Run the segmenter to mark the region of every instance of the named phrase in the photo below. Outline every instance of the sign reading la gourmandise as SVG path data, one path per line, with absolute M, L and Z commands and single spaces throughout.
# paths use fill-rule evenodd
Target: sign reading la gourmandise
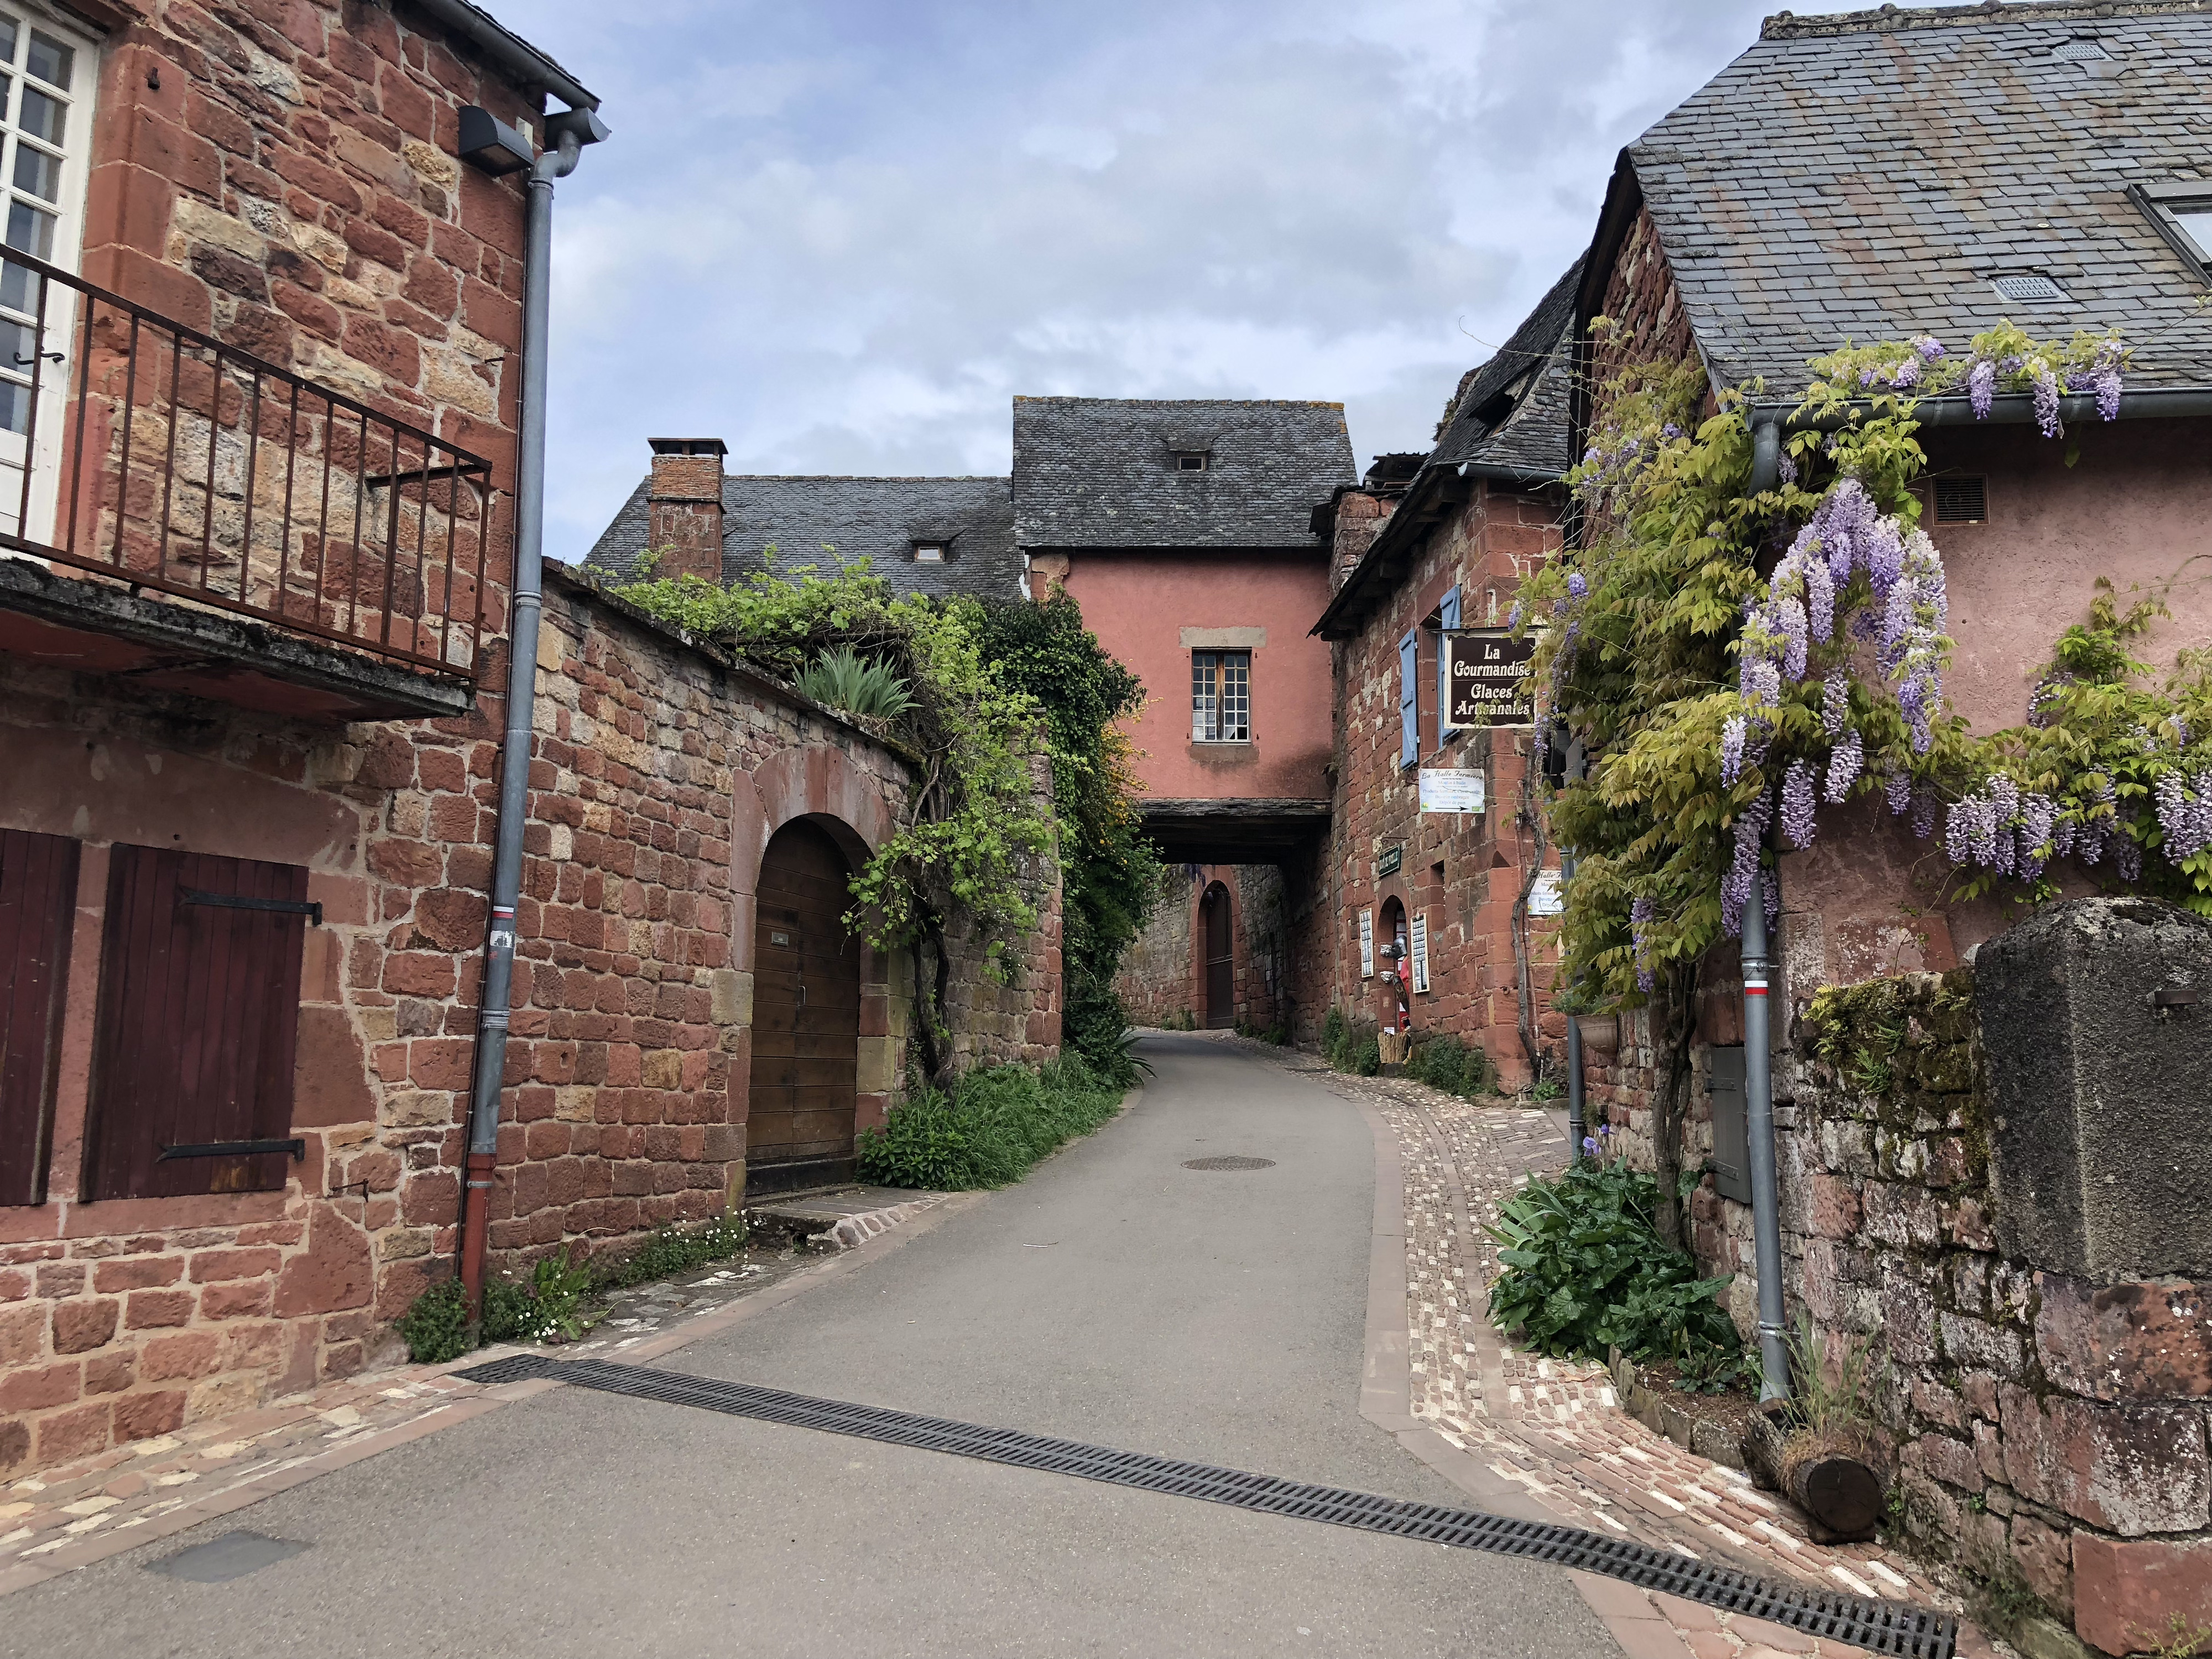
M 1531 726 L 1534 723 L 1533 658 L 1537 642 L 1533 635 L 1516 640 L 1507 629 L 1471 629 L 1448 631 L 1443 635 L 1449 703 L 1446 724 L 1452 728 Z

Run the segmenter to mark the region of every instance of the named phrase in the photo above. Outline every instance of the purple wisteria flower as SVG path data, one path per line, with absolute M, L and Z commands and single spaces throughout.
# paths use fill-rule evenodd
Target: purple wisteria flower
M 1810 762 L 1801 757 L 1791 762 L 1784 781 L 1781 809 L 1782 831 L 1795 848 L 1810 848 L 1814 839 L 1815 793 L 1816 770 Z
M 1526 615 L 1526 602 L 1516 599 L 1509 613 L 1508 624 L 1510 629 L 1518 629 L 1523 623 Z
M 1844 669 L 1837 668 L 1830 672 L 1824 681 L 1821 717 L 1824 732 L 1832 740 L 1842 733 L 1849 720 L 1849 676 Z
M 1790 680 L 1802 680 L 1806 672 L 1808 651 L 1808 622 L 1804 605 L 1794 597 L 1779 600 L 1772 606 L 1772 619 L 1783 645 L 1783 672 Z
M 1570 573 L 1568 579 L 1568 591 L 1572 599 L 1578 601 L 1587 597 L 1589 587 L 1587 578 L 1579 569 Z
M 1902 816 L 1912 806 L 1914 789 L 1910 774 L 1893 771 L 1884 779 L 1886 800 L 1892 816 Z
M 1774 811 L 1772 793 L 1765 791 L 1745 807 L 1735 821 L 1730 870 L 1722 884 L 1723 930 L 1732 938 L 1741 934 L 1743 911 L 1759 870 L 1761 842 Z
M 1748 724 L 1746 715 L 1731 715 L 1723 724 L 1721 745 L 1721 779 L 1723 787 L 1732 787 L 1741 774 Z
M 1805 606 L 1812 637 L 1826 641 L 1832 636 L 1834 629 L 1835 585 L 1826 563 L 1815 560 L 1807 563 L 1804 570 Z
M 2062 430 L 2059 411 L 2060 389 L 2057 375 L 2046 362 L 2038 358 L 2033 372 L 2033 404 L 2039 426 L 2045 438 L 2057 437 Z
M 1765 870 L 1761 874 L 1761 887 L 1764 911 L 1771 931 L 1778 920 L 1780 910 L 1780 900 L 1778 873 L 1771 870 Z
M 1939 340 L 1929 335 L 1923 334 L 1915 337 L 1911 343 L 1915 351 L 1923 360 L 1931 362 L 1946 356 L 1946 349 Z
M 2136 842 L 2124 835 L 2114 837 L 2113 854 L 2115 869 L 2123 882 L 2132 884 L 2141 879 L 2142 863 L 2142 849 Z
M 1793 458 L 1785 451 L 1780 455 L 1778 464 L 1778 477 L 1781 483 L 1793 485 L 1798 482 L 1799 473 Z
M 1940 799 L 1932 788 L 1922 785 L 1914 788 L 1912 804 L 1912 829 L 1917 838 L 1926 841 L 1932 835 L 1936 819 Z
M 1683 430 L 1679 425 L 1673 422 L 1668 422 L 1662 428 L 1662 438 L 1670 441 L 1684 436 Z
M 1637 964 L 1636 975 L 1638 989 L 1648 994 L 1654 988 L 1655 978 L 1648 964 L 1645 951 L 1647 930 L 1654 913 L 1654 902 L 1647 897 L 1637 897 L 1632 901 L 1630 914 L 1632 952 Z
M 2161 773 L 2154 787 L 2156 813 L 2163 835 L 2163 851 L 2170 861 L 2179 864 L 2212 846 L 2212 768 L 2197 771 L 2191 777 L 2177 767 Z
M 1826 783 L 1825 798 L 1831 804 L 1844 802 L 1863 769 L 1864 757 L 1862 734 L 1854 729 L 1832 750 Z
M 1996 367 L 1986 359 L 1974 362 L 1968 376 L 1968 391 L 1971 407 L 1977 419 L 1987 418 L 1991 410 L 1996 380 Z

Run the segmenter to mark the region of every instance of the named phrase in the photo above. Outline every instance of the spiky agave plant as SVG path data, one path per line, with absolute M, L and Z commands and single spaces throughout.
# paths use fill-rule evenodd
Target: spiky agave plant
M 915 699 L 906 682 L 882 661 L 861 658 L 851 647 L 840 645 L 824 652 L 802 671 L 796 682 L 798 690 L 816 702 L 859 715 L 889 720 L 896 718 L 914 708 Z

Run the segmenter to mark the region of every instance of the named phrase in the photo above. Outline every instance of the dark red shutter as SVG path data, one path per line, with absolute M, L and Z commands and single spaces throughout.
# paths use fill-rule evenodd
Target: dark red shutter
M 112 851 L 88 1155 L 88 1191 L 93 1200 L 282 1188 L 289 1164 L 285 1153 L 161 1161 L 163 1148 L 286 1138 L 289 1131 L 305 913 L 222 907 L 192 901 L 191 893 L 304 902 L 308 873 L 298 866 L 118 844 Z
M 21 831 L 0 831 L 0 1205 L 35 1205 L 44 1202 L 57 1054 L 78 861 L 78 842 L 66 838 Z

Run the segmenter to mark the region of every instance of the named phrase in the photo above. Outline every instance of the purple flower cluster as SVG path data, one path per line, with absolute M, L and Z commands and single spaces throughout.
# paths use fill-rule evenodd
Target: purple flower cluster
M 2045 795 L 2021 790 L 2015 781 L 2001 774 L 1990 777 L 1983 789 L 1963 798 L 1952 805 L 1946 823 L 1945 849 L 1951 864 L 1962 868 L 1970 864 L 2033 881 L 2048 858 L 2057 854 L 2057 804 Z
M 1926 840 L 1933 834 L 1940 801 L 1933 788 L 1918 785 L 1912 792 L 1912 827 L 1917 839 Z
M 1745 716 L 1737 714 L 1730 717 L 1723 723 L 1721 747 L 1721 781 L 1723 787 L 1732 787 L 1742 772 L 1748 723 Z
M 2108 422 L 2118 418 L 2123 390 L 2122 367 L 2124 349 L 2118 341 L 2107 337 L 2087 366 L 2070 371 L 2067 377 L 2068 390 L 2094 392 L 2100 418 Z
M 1823 687 L 1822 722 L 1824 732 L 1832 740 L 1840 736 L 1848 722 L 1850 678 L 1844 670 L 1838 668 L 1831 671 L 1825 679 Z
M 1759 873 L 1761 841 L 1774 812 L 1771 793 L 1764 792 L 1744 808 L 1735 821 L 1731 868 L 1723 882 L 1723 921 L 1725 932 L 1731 937 L 1741 935 L 1743 910 Z
M 1887 803 L 1892 816 L 1902 816 L 1912 805 L 1914 791 L 1912 781 L 1909 774 L 1899 772 L 1888 774 L 1884 781 Z
M 1853 729 L 1832 751 L 1825 787 L 1825 799 L 1832 805 L 1844 801 L 1865 766 L 1862 733 Z
M 1785 450 L 1778 458 L 1778 477 L 1781 483 L 1793 485 L 1798 482 L 1799 473 L 1793 458 Z
M 1986 418 L 1990 412 L 1996 387 L 1996 370 L 1995 363 L 1984 359 L 1975 362 L 1969 372 L 1967 382 L 1970 404 L 1977 419 Z
M 1638 896 L 1632 901 L 1630 912 L 1632 951 L 1636 964 L 1636 976 L 1639 990 L 1648 994 L 1654 988 L 1655 978 L 1646 959 L 1645 947 L 1648 927 L 1654 913 L 1654 902 L 1650 898 Z
M 1809 848 L 1814 840 L 1815 790 L 1816 770 L 1811 763 L 1801 757 L 1791 762 L 1784 779 L 1781 808 L 1782 831 L 1794 848 Z
M 2156 812 L 2163 834 L 2163 850 L 2169 860 L 2177 865 L 2212 846 L 2212 769 L 2201 769 L 2188 776 L 2177 766 L 2160 774 L 2154 787 Z
M 2032 373 L 2034 410 L 2042 435 L 2048 439 L 2059 435 L 2062 428 L 2059 413 L 2060 389 L 2056 374 L 2046 362 L 2039 358 L 2035 360 Z
M 1568 578 L 1568 591 L 1572 599 L 1578 601 L 1587 597 L 1589 587 L 1587 577 L 1581 570 L 1571 571 Z

